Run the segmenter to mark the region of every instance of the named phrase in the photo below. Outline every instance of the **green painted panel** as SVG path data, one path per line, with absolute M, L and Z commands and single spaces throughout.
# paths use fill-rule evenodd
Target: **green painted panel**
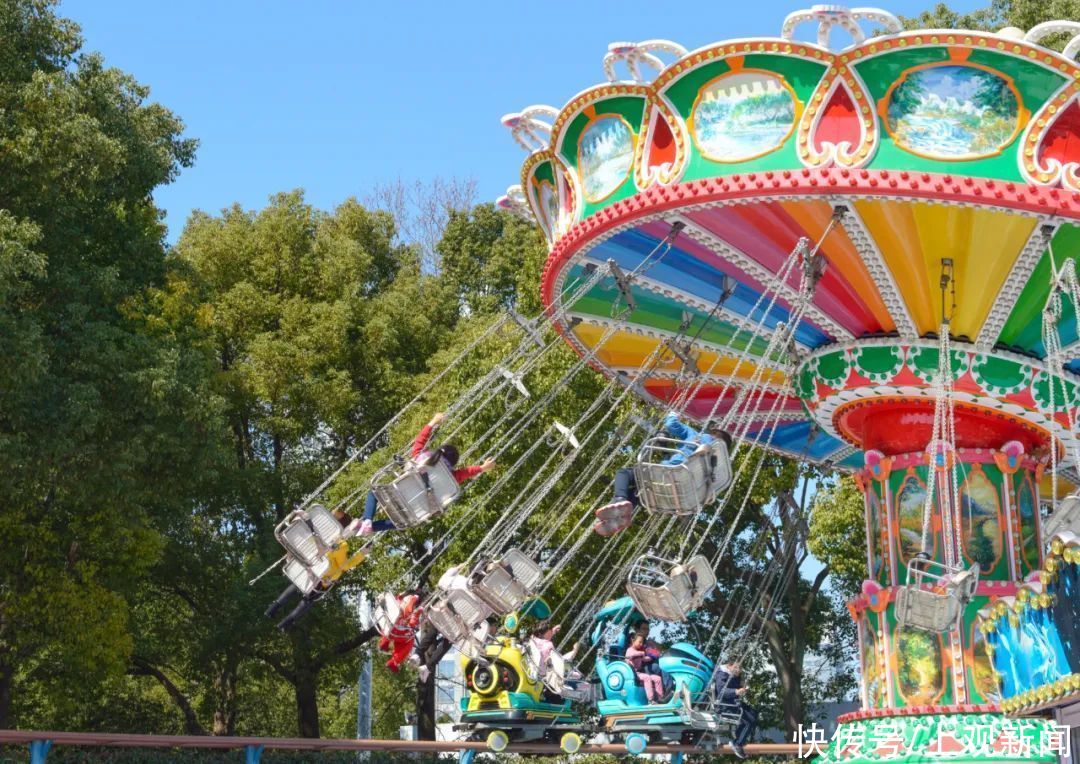
M 1026 283 L 998 339 L 1003 344 L 1034 350 L 1041 342 L 1041 314 L 1049 295 L 1051 283 L 1051 261 L 1048 251 L 1041 258 Z M 1067 260 L 1075 261 L 1080 255 L 1080 227 L 1073 224 L 1065 224 L 1058 229 L 1051 242 L 1058 268 Z M 1076 317 L 1067 300 L 1066 307 L 1070 312 L 1068 318 Z
M 626 120 L 636 141 L 644 115 L 645 97 L 636 95 L 629 96 L 615 96 L 597 101 L 591 105 L 596 115 L 615 114 Z M 578 172 L 578 143 L 583 133 L 592 120 L 584 113 L 579 113 L 564 130 L 560 155 L 572 170 Z M 638 191 L 633 179 L 634 174 L 632 168 L 622 183 L 613 193 L 596 203 L 583 200 L 582 219 L 615 202 L 633 195 Z
M 536 179 L 541 181 L 545 180 L 555 184 L 555 176 L 553 163 L 549 161 L 545 161 L 537 164 L 534 169 L 532 174 Z
M 885 120 L 881 120 L 881 137 L 878 150 L 868 166 L 873 169 L 906 169 L 929 172 L 950 173 L 962 172 L 966 175 L 1016 181 L 1023 181 L 1016 154 L 1019 143 L 1019 131 L 998 155 L 976 159 L 937 159 L 912 153 L 897 144 L 886 128 Z M 1063 76 L 1027 60 L 987 50 L 976 50 L 971 53 L 967 63 L 984 66 L 1010 77 L 1019 89 L 1023 107 L 1034 113 L 1064 81 Z M 951 62 L 946 47 L 901 50 L 854 64 L 855 69 L 865 82 L 875 105 L 888 94 L 889 90 L 905 71 L 920 66 L 951 63 L 963 65 L 961 61 Z
M 717 162 L 704 157 L 692 137 L 690 143 L 690 160 L 683 177 L 683 181 L 747 172 L 802 167 L 797 157 L 795 139 L 796 135 L 793 131 L 780 147 L 760 157 L 736 162 Z M 789 56 L 765 54 L 747 54 L 744 59 L 742 70 L 759 70 L 779 75 L 790 86 L 798 100 L 806 104 L 826 71 L 824 63 Z M 670 85 L 663 93 L 671 100 L 677 113 L 685 120 L 689 118 L 702 87 L 719 77 L 732 71 L 725 61 L 717 61 L 694 69 Z

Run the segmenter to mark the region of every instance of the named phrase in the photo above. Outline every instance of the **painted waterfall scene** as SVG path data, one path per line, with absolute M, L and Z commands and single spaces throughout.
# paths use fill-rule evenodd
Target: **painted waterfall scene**
M 970 66 L 946 65 L 910 72 L 893 91 L 888 107 L 887 126 L 895 141 L 901 146 L 916 153 L 945 159 L 976 158 L 997 153 L 1012 137 L 1017 127 L 1019 107 L 1015 93 L 1004 78 L 992 72 Z
M 586 199 L 592 203 L 601 200 L 616 190 L 625 180 L 632 166 L 634 146 L 632 132 L 625 122 L 617 116 L 606 116 L 598 119 L 588 126 L 582 136 L 579 146 L 578 162 Z
M 779 77 L 766 73 L 748 72 L 725 76 L 704 87 L 693 112 L 693 133 L 700 150 L 710 159 L 729 162 L 745 160 L 765 153 L 779 146 L 793 129 L 795 121 L 795 104 L 792 96 Z

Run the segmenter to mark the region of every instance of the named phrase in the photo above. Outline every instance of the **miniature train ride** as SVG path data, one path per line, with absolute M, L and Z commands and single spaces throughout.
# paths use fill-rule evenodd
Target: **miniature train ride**
M 693 644 L 680 640 L 664 650 L 657 664 L 670 684 L 662 697 L 650 703 L 636 671 L 624 657 L 632 624 L 645 620 L 629 596 L 609 602 L 595 615 L 590 641 L 595 655 L 593 671 L 586 679 L 554 651 L 547 666 L 538 666 L 538 656 L 527 640 L 504 630 L 487 645 L 482 658 L 463 656 L 467 691 L 461 702 L 462 718 L 456 729 L 464 731 L 471 740 L 485 740 L 493 751 L 503 751 L 510 743 L 539 741 L 558 744 L 565 753 L 576 753 L 585 734 L 605 733 L 609 740 L 622 742 L 630 754 L 641 754 L 649 744 L 681 744 L 711 748 L 720 742 L 719 733 L 733 729 L 741 719 L 740 709 L 716 704 L 711 691 L 715 664 Z M 535 618 L 546 618 L 551 610 L 543 600 L 532 600 L 529 605 Z

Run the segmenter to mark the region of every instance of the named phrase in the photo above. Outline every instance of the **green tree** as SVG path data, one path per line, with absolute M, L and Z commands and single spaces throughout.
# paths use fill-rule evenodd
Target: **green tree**
M 213 731 L 227 734 L 236 730 L 241 676 L 255 657 L 293 688 L 300 735 L 317 736 L 320 731 L 319 702 L 323 671 L 344 660 L 355 666 L 354 650 L 368 640 L 372 632 L 360 632 L 342 597 L 330 596 L 287 637 L 277 633 L 270 622 L 257 617 L 285 582 L 272 575 L 250 590 L 245 582 L 280 554 L 272 529 L 353 448 L 368 439 L 411 396 L 414 382 L 457 319 L 454 295 L 433 277 L 421 274 L 416 250 L 395 242 L 394 222 L 387 213 L 372 213 L 351 199 L 329 214 L 317 211 L 295 192 L 277 195 L 258 213 L 232 207 L 218 216 L 194 213 L 176 246 L 177 267 L 160 300 L 179 327 L 195 323 L 203 332 L 199 345 L 215 369 L 213 389 L 222 403 L 221 450 L 230 455 L 206 486 L 205 498 L 186 521 L 170 529 L 166 559 L 147 596 L 147 617 L 152 625 L 160 617 L 159 600 L 182 613 L 183 650 L 190 655 L 186 682 L 200 688 L 206 710 L 213 710 Z M 197 703 L 187 696 L 176 699 L 187 719 Z M 157 647 L 156 666 L 169 640 L 148 640 L 147 650 Z
M 839 592 L 847 597 L 856 596 L 860 591 L 862 581 L 868 577 L 864 501 L 862 493 L 853 479 L 849 477 L 840 477 L 820 487 L 813 500 L 809 524 L 808 547 L 812 554 L 828 567 Z
M 992 0 L 988 6 L 968 13 L 957 13 L 945 3 L 939 3 L 931 9 L 912 17 L 901 17 L 906 29 L 964 29 L 994 31 L 1010 26 L 1026 31 L 1040 23 L 1053 20 L 1074 20 L 1080 18 L 1080 0 Z M 1060 51 L 1069 40 L 1069 35 L 1061 34 L 1046 39 L 1041 43 Z
M 0 349 L 6 354 L 0 379 L 0 463 L 5 477 L 0 492 L 0 726 L 77 723 L 95 691 L 125 671 L 131 644 L 127 598 L 162 548 L 155 521 L 184 510 L 183 476 L 199 459 L 184 443 L 196 437 L 201 421 L 189 403 L 200 395 L 185 349 L 147 335 L 137 307 L 145 290 L 162 282 L 165 272 L 164 229 L 150 195 L 192 160 L 195 143 L 183 137 L 182 123 L 164 108 L 147 100 L 148 90 L 95 55 L 82 53 L 78 26 L 57 16 L 45 0 L 8 0 L 0 8 L 0 194 Z
M 525 283 L 523 276 L 538 276 L 538 266 L 542 265 L 544 253 L 541 240 L 535 226 L 494 208 L 492 204 L 480 204 L 467 211 L 451 212 L 443 235 L 437 247 L 443 276 L 454 285 L 463 304 L 470 312 L 492 312 L 500 308 L 515 306 L 525 293 L 523 309 L 533 312 L 538 308 L 537 302 L 528 300 L 531 293 L 539 291 L 539 278 Z

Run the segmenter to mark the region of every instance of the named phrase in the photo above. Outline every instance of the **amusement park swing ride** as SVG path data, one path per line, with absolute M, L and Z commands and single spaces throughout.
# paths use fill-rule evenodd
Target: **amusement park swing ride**
M 378 471 L 371 486 L 384 513 L 402 530 L 446 514 L 453 535 L 530 459 L 543 460 L 466 561 L 430 559 L 421 573 L 448 569 L 423 602 L 423 618 L 463 654 L 467 685 L 461 724 L 496 752 L 517 741 L 548 741 L 573 754 L 590 733 L 601 731 L 634 754 L 664 743 L 717 749 L 741 722 L 741 706 L 725 704 L 714 690 L 715 657 L 737 660 L 754 647 L 755 627 L 722 617 L 702 639 L 671 644 L 658 661 L 672 685 L 662 697 L 649 697 L 625 655 L 628 624 L 640 618 L 682 624 L 710 598 L 732 535 L 707 555 L 704 541 L 720 521 L 738 523 L 758 471 L 739 453 L 760 448 L 853 476 L 865 498 L 867 579 L 849 608 L 858 629 L 862 710 L 846 716 L 820 761 L 1055 761 L 1039 741 L 1080 702 L 1080 498 L 1068 495 L 1079 484 L 1080 346 L 1077 260 L 1080 250 L 1080 22 L 1051 22 L 1026 31 L 905 30 L 884 10 L 818 6 L 788 15 L 779 36 L 733 40 L 690 51 L 667 40 L 612 44 L 602 62 L 607 82 L 583 90 L 561 108 L 534 105 L 502 119 L 527 155 L 517 184 L 498 204 L 538 224 L 550 248 L 540 287 L 544 311 L 534 320 L 509 313 L 486 330 L 450 367 L 492 336 L 514 337 L 511 350 L 447 409 L 448 441 L 493 400 L 504 409 L 497 422 L 462 455 L 513 456 L 478 497 L 456 508 L 462 489 L 445 459 L 400 457 Z M 348 536 L 315 500 L 370 449 L 365 446 L 279 527 L 285 574 L 305 593 L 320 585 L 324 554 Z M 631 469 L 642 501 L 630 533 L 584 560 L 602 474 Z M 523 618 L 560 612 L 542 598 L 548 585 L 572 563 L 580 569 L 566 635 L 588 635 L 586 654 L 540 651 L 518 631 Z M 661 433 L 649 418 L 628 418 L 608 437 L 615 412 L 631 401 L 725 436 L 688 442 Z M 547 411 L 560 389 L 593 372 L 606 378 L 604 389 L 575 422 L 556 422 Z M 594 502 L 552 554 L 553 534 L 523 534 L 530 514 Z M 562 342 L 579 358 L 547 392 L 531 388 L 528 374 Z M 749 610 L 763 613 L 791 571 L 787 560 L 773 560 Z M 375 621 L 386 638 L 403 619 L 403 598 L 390 591 L 380 603 Z M 547 435 L 513 451 L 514 439 L 535 424 Z M 818 25 L 817 43 L 797 41 L 794 32 L 804 22 Z M 1041 43 L 1061 32 L 1072 39 L 1060 54 Z M 347 510 L 362 500 L 366 484 L 337 503 Z M 852 39 L 845 48 L 831 46 L 836 28 Z

